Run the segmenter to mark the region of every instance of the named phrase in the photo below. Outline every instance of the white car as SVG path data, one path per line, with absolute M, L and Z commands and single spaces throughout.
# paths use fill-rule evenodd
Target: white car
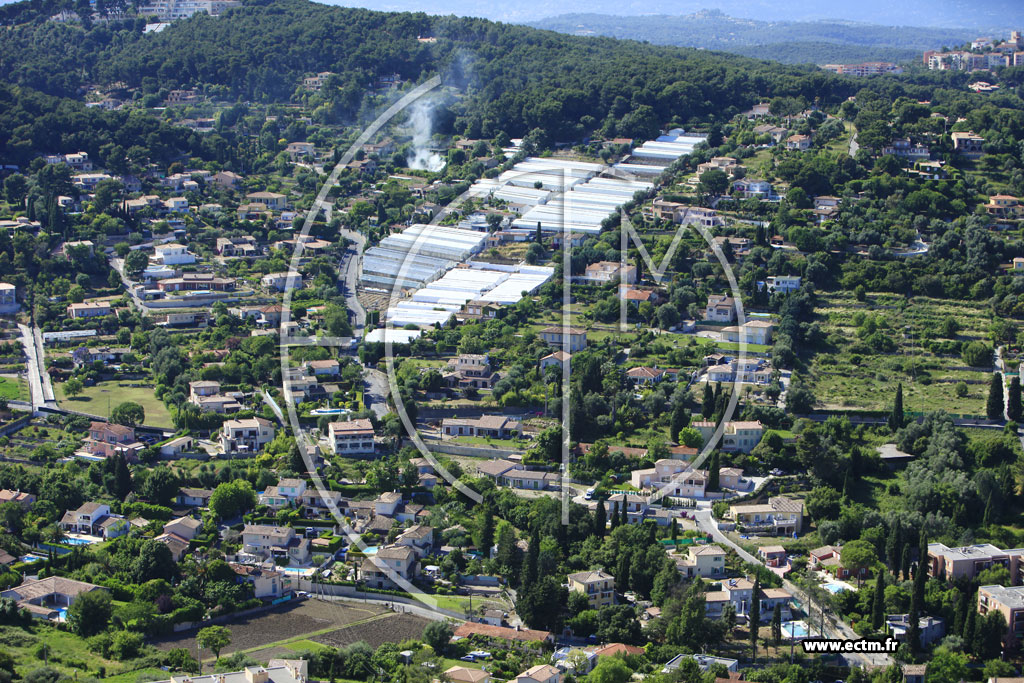
M 587 489 L 584 495 L 584 499 L 587 500 L 591 500 L 595 494 L 595 492 L 596 492 L 594 488 L 591 488 Z

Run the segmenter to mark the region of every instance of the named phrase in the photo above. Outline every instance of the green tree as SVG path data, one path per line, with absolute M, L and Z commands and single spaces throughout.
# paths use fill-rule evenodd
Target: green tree
M 773 609 L 773 612 L 771 620 L 771 632 L 773 643 L 777 648 L 781 642 L 783 634 L 782 629 L 782 612 L 780 603 L 776 603 Z
M 748 609 L 749 637 L 752 650 L 752 657 L 756 664 L 758 635 L 760 623 L 760 578 L 756 576 L 752 592 L 752 596 L 750 605 Z
M 859 585 L 863 572 L 878 562 L 876 548 L 868 541 L 859 539 L 843 544 L 841 552 L 841 562 L 844 567 L 857 576 Z
M 941 647 L 934 655 L 928 665 L 927 679 L 929 683 L 960 683 L 968 678 L 968 658 L 964 654 L 950 651 Z
M 689 414 L 684 405 L 682 400 L 676 400 L 673 405 L 670 428 L 670 437 L 671 441 L 678 444 L 679 442 L 680 431 L 689 425 L 690 418 Z
M 245 480 L 237 479 L 231 482 L 225 482 L 218 485 L 211 495 L 209 506 L 211 511 L 220 519 L 228 519 L 233 518 L 254 507 L 257 502 L 257 497 L 250 483 Z
M 992 364 L 992 359 L 993 351 L 991 347 L 983 342 L 976 340 L 964 345 L 961 353 L 964 361 L 968 366 L 977 367 L 990 367 Z
M 874 590 L 871 621 L 873 629 L 877 631 L 881 629 L 884 622 L 884 608 L 885 600 L 884 596 L 885 588 L 884 571 L 878 571 L 876 578 Z
M 1007 416 L 1009 420 L 1016 421 L 1020 421 L 1022 415 L 1021 394 L 1021 386 L 1019 373 L 1011 377 L 1008 390 L 1007 411 Z
M 712 492 L 716 492 L 720 490 L 720 453 L 716 450 L 712 455 L 708 469 L 707 490 Z
M 79 594 L 73 603 L 68 607 L 67 620 L 73 630 L 80 636 L 89 637 L 106 630 L 113 612 L 112 601 L 109 592 L 105 590 L 94 590 Z
M 324 325 L 330 335 L 337 337 L 348 337 L 352 336 L 353 332 L 348 316 L 348 308 L 332 302 L 325 305 L 323 311 L 323 319 Z
M 710 382 L 706 382 L 704 386 L 702 402 L 702 416 L 704 420 L 709 420 L 714 411 L 714 406 L 715 402 L 714 397 L 714 392 Z
M 487 559 L 491 556 L 491 550 L 494 543 L 495 523 L 494 511 L 490 506 L 486 506 L 483 511 L 483 516 L 479 538 L 479 546 L 480 550 Z
M 986 415 L 989 420 L 999 420 L 1003 419 L 1004 409 L 1004 391 L 1002 375 L 1000 372 L 994 372 L 991 378 L 988 397 L 986 404 Z
M 447 621 L 432 621 L 424 628 L 423 635 L 423 642 L 430 646 L 436 656 L 444 656 L 453 635 L 453 630 Z
M 178 493 L 180 482 L 176 475 L 168 468 L 161 465 L 150 470 L 138 490 L 140 495 L 148 501 L 161 505 L 168 505 Z
M 133 250 L 124 258 L 124 269 L 126 273 L 131 276 L 136 276 L 149 265 L 149 258 L 145 251 L 139 250 Z
M 604 537 L 607 525 L 606 510 L 604 500 L 602 499 L 598 501 L 595 513 L 593 530 L 593 534 L 600 538 Z
M 145 411 L 142 405 L 136 402 L 130 401 L 119 403 L 112 411 L 110 417 L 111 421 L 117 424 L 133 427 L 144 423 L 145 417 Z
M 222 649 L 231 643 L 231 634 L 228 628 L 221 626 L 210 626 L 199 630 L 196 636 L 197 642 L 201 648 L 211 650 L 215 655 L 215 659 L 219 661 L 219 655 Z
M 70 398 L 73 398 L 81 394 L 84 388 L 84 385 L 82 381 L 76 377 L 72 377 L 63 383 L 63 389 L 66 396 Z
M 729 185 L 729 176 L 723 171 L 719 169 L 711 169 L 701 174 L 699 178 L 700 183 L 708 194 L 719 196 L 724 194 L 728 191 Z
M 586 676 L 588 683 L 626 683 L 631 679 L 633 672 L 621 657 L 601 657 L 596 667 Z
M 890 431 L 896 431 L 902 428 L 905 424 L 905 416 L 903 404 L 903 390 L 902 383 L 899 383 L 897 389 L 892 410 L 889 417 L 888 424 Z

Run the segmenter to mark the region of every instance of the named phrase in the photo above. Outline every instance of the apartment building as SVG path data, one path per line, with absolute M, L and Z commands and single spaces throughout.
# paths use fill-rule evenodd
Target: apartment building
M 403 545 L 395 545 L 378 549 L 377 553 L 373 556 L 364 558 L 360 567 L 361 579 L 369 586 L 381 589 L 404 589 L 395 579 L 399 577 L 409 582 L 416 577 L 418 572 L 418 557 L 413 548 Z
M 66 310 L 68 317 L 75 319 L 83 318 L 102 317 L 110 314 L 112 310 L 108 302 L 84 302 L 82 303 L 74 303 L 68 306 Z
M 962 578 L 973 579 L 982 571 L 995 567 L 1005 567 L 1010 571 L 1011 583 L 1016 586 L 1024 583 L 1024 548 L 1019 549 L 1003 550 L 991 544 L 980 544 L 950 548 L 941 543 L 930 543 L 928 547 L 927 560 L 927 568 L 930 576 L 944 579 L 951 582 Z
M 275 428 L 271 422 L 263 418 L 255 417 L 246 419 L 228 420 L 223 423 L 220 442 L 224 453 L 257 453 L 267 444 L 273 440 L 276 432 Z
M 969 159 L 975 159 L 979 158 L 984 154 L 983 147 L 985 142 L 985 138 L 970 131 L 964 132 L 953 132 L 951 135 L 955 152 Z
M 562 347 L 562 350 L 572 353 L 585 349 L 587 345 L 587 339 L 586 330 L 579 328 L 552 326 L 541 330 L 539 334 L 542 340 L 547 344 L 558 347 Z
M 190 253 L 185 245 L 174 243 L 170 243 L 154 246 L 155 255 L 151 257 L 151 262 L 161 265 L 181 265 L 192 264 L 196 262 L 196 258 L 194 254 Z M 187 209 L 187 200 L 184 205 Z
M 615 585 L 615 577 L 604 571 L 599 569 L 568 574 L 568 587 L 570 592 L 582 593 L 587 597 L 590 610 L 616 604 Z
M 709 295 L 707 304 L 705 308 L 705 320 L 712 322 L 733 322 L 737 319 L 736 302 L 732 297 L 724 295 Z
M 761 440 L 764 430 L 763 425 L 758 421 L 726 421 L 721 440 L 718 446 L 721 450 L 728 452 L 738 452 L 749 453 Z M 690 426 L 699 431 L 705 443 L 709 442 L 716 430 L 717 425 L 711 421 L 695 421 Z
M 580 281 L 589 284 L 601 285 L 616 281 L 633 284 L 637 282 L 637 270 L 635 266 L 625 265 L 616 261 L 600 261 L 587 266 L 584 275 L 579 278 Z
M 675 564 L 684 578 L 712 578 L 724 576 L 726 553 L 721 547 L 713 544 L 708 545 L 690 546 L 686 557 L 677 559 Z
M 1024 586 L 1017 586 L 1007 587 L 995 585 L 986 585 L 978 588 L 978 597 L 977 610 L 979 614 L 984 615 L 994 611 L 1002 614 L 1007 625 L 1007 636 L 1019 641 L 1024 634 Z
M 330 422 L 328 430 L 329 439 L 333 453 L 341 455 L 369 455 L 374 453 L 375 449 L 374 438 L 375 434 L 372 422 L 368 419 L 357 419 L 345 422 Z
M 0 282 L 0 313 L 15 313 L 19 308 L 16 297 L 16 285 L 10 283 Z
M 309 539 L 299 538 L 293 528 L 268 525 L 254 525 L 246 524 L 242 531 L 243 552 L 266 558 L 283 559 L 287 558 L 291 563 L 301 565 L 308 564 L 311 557 L 311 548 Z

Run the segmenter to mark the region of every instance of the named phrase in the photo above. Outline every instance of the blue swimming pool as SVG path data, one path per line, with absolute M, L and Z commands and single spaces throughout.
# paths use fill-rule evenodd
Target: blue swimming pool
M 823 588 L 833 594 L 838 594 L 845 591 L 849 590 L 849 586 L 843 583 L 835 582 L 823 584 Z
M 19 558 L 21 562 L 27 562 L 25 563 L 41 561 L 47 559 L 44 557 L 39 555 L 31 554 L 25 554 Z
M 66 538 L 61 542 L 67 545 L 88 545 L 94 543 L 95 541 L 84 539 L 76 538 L 72 538 L 68 537 L 70 538 Z
M 784 636 L 788 638 L 805 638 L 810 634 L 806 623 L 802 621 L 791 621 L 789 622 L 784 622 L 781 626 Z

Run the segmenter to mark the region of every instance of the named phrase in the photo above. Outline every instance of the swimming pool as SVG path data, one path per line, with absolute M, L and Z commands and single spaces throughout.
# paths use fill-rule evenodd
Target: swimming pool
M 87 545 L 95 543 L 97 541 L 81 538 L 67 537 L 61 542 L 67 545 Z
M 21 562 L 27 562 L 25 563 L 33 562 L 42 561 L 46 559 L 45 557 L 37 555 L 31 554 L 25 554 L 19 558 Z
M 832 582 L 823 584 L 823 588 L 833 594 L 838 594 L 845 591 L 851 590 L 851 588 L 848 584 L 841 582 Z
M 806 638 L 809 634 L 808 625 L 802 621 L 790 621 L 788 622 L 783 622 L 781 626 L 783 635 L 788 638 Z
M 301 576 L 307 576 L 312 574 L 315 570 L 315 568 L 309 567 L 302 568 L 298 567 L 278 567 L 277 570 L 289 574 L 293 574 Z
M 340 415 L 347 414 L 351 412 L 349 409 L 339 408 L 318 408 L 310 411 L 310 415 L 318 416 L 327 415 Z

